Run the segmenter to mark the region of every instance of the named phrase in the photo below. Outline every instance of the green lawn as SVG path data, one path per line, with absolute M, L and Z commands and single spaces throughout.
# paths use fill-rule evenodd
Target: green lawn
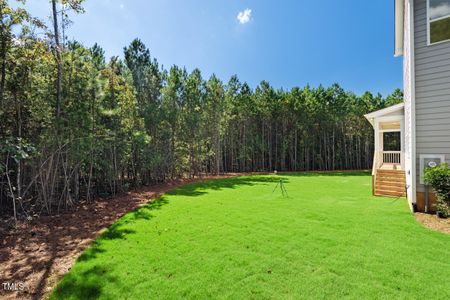
M 450 235 L 431 231 L 418 224 L 410 212 L 405 199 L 381 198 L 371 196 L 371 177 L 366 173 L 311 174 L 242 177 L 188 185 L 167 194 L 155 202 L 127 215 L 111 227 L 78 260 L 71 271 L 62 280 L 52 296 L 53 299 L 177 299 L 181 298 L 202 299 L 212 298 L 227 299 L 411 299 L 450 299 Z M 280 190 L 272 191 L 280 178 L 284 178 L 289 197 L 283 198 Z

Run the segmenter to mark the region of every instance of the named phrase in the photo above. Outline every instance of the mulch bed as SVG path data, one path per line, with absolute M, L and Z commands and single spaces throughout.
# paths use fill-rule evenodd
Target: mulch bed
M 438 218 L 435 214 L 415 213 L 416 220 L 423 224 L 426 227 L 431 229 L 449 234 L 450 234 L 450 218 L 446 219 Z
M 75 260 L 100 233 L 104 229 L 113 223 L 125 214 L 145 204 L 166 192 L 186 183 L 196 182 L 205 179 L 223 178 L 233 176 L 237 174 L 231 174 L 224 176 L 214 176 L 201 179 L 189 179 L 177 180 L 167 183 L 138 189 L 116 197 L 99 199 L 92 203 L 82 203 L 70 211 L 56 215 L 39 217 L 31 222 L 23 223 L 7 233 L 0 242 L 0 298 L 5 300 L 12 299 L 42 299 L 49 295 L 58 282 L 70 269 Z M 5 291 L 2 283 L 23 283 L 25 287 L 23 291 Z

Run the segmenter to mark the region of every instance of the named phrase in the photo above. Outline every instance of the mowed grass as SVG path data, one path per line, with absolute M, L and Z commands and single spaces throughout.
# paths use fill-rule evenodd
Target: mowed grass
M 413 217 L 405 199 L 381 198 L 371 196 L 371 178 L 368 173 L 305 174 L 242 177 L 211 181 L 181 187 L 140 209 L 130 213 L 108 229 L 77 261 L 73 268 L 61 281 L 52 295 L 53 299 L 259 299 L 450 299 L 450 236 L 423 228 Z M 282 197 L 280 190 L 272 191 L 282 177 L 289 197 Z

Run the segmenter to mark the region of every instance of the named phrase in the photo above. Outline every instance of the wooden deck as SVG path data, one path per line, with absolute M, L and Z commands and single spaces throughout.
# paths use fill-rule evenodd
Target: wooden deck
M 401 165 L 397 164 L 391 164 L 383 163 L 383 165 L 378 169 L 385 170 L 402 170 Z
M 406 180 L 405 171 L 403 170 L 390 169 L 385 166 L 385 168 L 377 169 L 376 174 L 374 180 L 374 196 L 380 196 L 401 197 L 406 196 Z

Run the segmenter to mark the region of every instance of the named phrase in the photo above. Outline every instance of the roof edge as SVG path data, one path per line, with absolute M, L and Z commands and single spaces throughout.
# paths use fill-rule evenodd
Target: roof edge
M 372 112 L 368 114 L 365 114 L 364 117 L 370 121 L 375 118 L 384 116 L 385 115 L 392 113 L 398 110 L 404 109 L 405 103 L 403 102 L 377 111 Z

